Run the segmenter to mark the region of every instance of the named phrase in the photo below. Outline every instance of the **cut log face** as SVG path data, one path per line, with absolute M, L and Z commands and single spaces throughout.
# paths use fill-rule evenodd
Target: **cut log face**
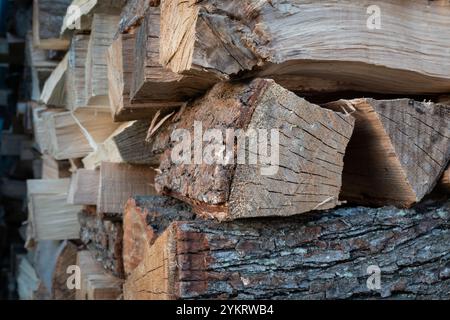
M 274 79 L 288 90 L 318 92 L 352 90 L 368 92 L 411 94 L 430 93 L 448 93 L 450 88 L 450 55 L 439 53 L 448 48 L 450 4 L 441 2 L 421 0 L 404 2 L 384 0 L 376 3 L 381 10 L 381 22 L 376 16 L 377 12 L 365 14 L 373 3 L 367 0 L 355 2 L 350 0 L 310 2 L 295 0 L 277 2 L 266 0 L 256 2 L 236 0 L 225 1 L 167 0 L 161 3 L 161 63 L 173 71 L 185 75 L 201 75 L 205 82 L 196 84 L 197 89 L 208 88 L 207 81 L 218 81 L 244 75 L 254 69 L 254 75 Z M 417 60 L 428 62 L 418 64 Z M 321 85 L 319 79 L 325 80 Z M 402 19 L 406 15 L 410 19 Z
M 47 80 L 42 91 L 40 101 L 47 106 L 62 107 L 66 107 L 66 72 L 68 65 L 68 55 L 66 55 Z
M 248 84 L 221 83 L 217 85 L 204 97 L 198 100 L 185 109 L 179 122 L 170 123 L 154 137 L 153 148 L 158 151 L 166 149 L 161 158 L 160 172 L 155 181 L 158 192 L 176 197 L 192 204 L 198 214 L 223 219 L 231 219 L 266 216 L 288 216 L 315 210 L 331 209 L 338 204 L 344 153 L 353 130 L 354 119 L 348 115 L 324 109 L 307 101 L 284 89 L 271 80 L 257 79 Z M 175 130 L 186 130 L 194 142 L 194 156 L 179 163 L 174 156 L 179 155 L 181 145 L 188 143 L 188 150 L 191 151 L 191 140 L 184 137 L 182 143 L 169 142 Z M 215 141 L 202 134 L 203 129 L 206 134 L 217 129 L 222 141 Z M 226 149 L 226 159 L 220 157 L 220 149 Z M 224 137 L 226 129 L 231 129 L 232 136 Z M 216 154 L 209 161 L 208 154 Z
M 208 77 L 199 79 L 194 75 L 186 76 L 172 72 L 171 70 L 162 66 L 160 62 L 160 7 L 149 8 L 139 29 L 136 36 L 135 54 L 136 58 L 132 80 L 131 95 L 132 101 L 142 101 L 163 102 L 175 104 L 179 105 L 190 98 L 198 95 L 203 92 L 197 89 L 199 81 L 203 85 L 205 81 L 208 82 Z M 215 83 L 211 81 L 206 85 L 211 86 Z
M 395 205 L 401 207 L 408 207 L 419 201 L 433 189 L 445 168 L 450 158 L 450 107 L 431 103 L 422 103 L 407 99 L 391 100 L 358 99 L 349 101 L 339 101 L 325 105 L 333 109 L 348 108 L 349 103 L 355 110 L 353 114 L 356 120 L 355 131 L 349 145 L 345 160 L 341 198 L 356 203 L 381 206 L 386 205 Z
M 65 14 L 67 9 L 73 0 L 33 0 L 33 45 L 38 48 L 49 50 L 65 50 L 69 45 L 69 40 L 60 39 L 59 36 Z
M 143 195 L 149 195 L 156 194 L 153 183 L 154 183 L 155 170 L 148 166 L 131 165 L 127 164 L 102 162 L 100 169 L 100 178 L 99 191 L 97 205 L 97 210 L 99 213 L 112 214 L 122 214 L 127 200 L 132 196 Z
M 123 254 L 124 270 L 127 275 L 131 273 L 139 264 L 143 260 L 145 248 L 152 245 L 160 234 L 164 232 L 171 222 L 176 221 L 188 221 L 194 219 L 194 215 L 189 207 L 185 204 L 175 199 L 162 196 L 152 196 L 140 197 L 132 197 L 127 203 L 124 210 L 123 223 L 124 234 L 123 243 Z
M 171 111 L 181 104 L 168 101 L 155 102 L 143 100 L 131 102 L 130 95 L 130 91 L 132 75 L 135 64 L 135 34 L 119 34 L 112 44 L 109 48 L 107 54 L 109 93 L 111 111 L 113 115 L 114 121 L 127 121 L 141 119 L 152 119 L 159 110 L 164 114 Z
M 77 264 L 80 268 L 81 272 L 81 286 L 80 290 L 76 290 L 76 300 L 116 300 L 122 295 L 122 280 L 106 273 L 98 262 L 97 262 L 89 251 L 79 251 L 77 258 Z
M 104 269 L 111 273 L 113 275 L 120 278 L 124 278 L 122 251 L 123 228 L 121 222 L 114 222 L 101 219 L 98 215 L 90 213 L 86 211 L 82 211 L 79 215 L 80 225 L 81 225 L 80 238 L 81 240 L 91 252 L 97 261 L 100 261 Z
M 104 143 L 100 144 L 95 152 L 93 152 L 83 159 L 84 166 L 88 169 L 95 169 L 100 167 L 101 162 L 127 163 L 132 164 L 158 166 L 159 162 L 160 153 L 155 152 L 151 144 L 145 142 L 146 137 L 152 121 L 141 120 L 143 121 L 134 121 L 122 124 Z
M 248 220 L 219 223 L 202 221 L 174 222 L 146 251 L 142 262 L 127 279 L 124 288 L 124 298 L 144 300 L 161 299 L 358 299 L 362 297 L 375 298 L 408 299 L 449 298 L 447 270 L 449 261 L 450 232 L 447 227 L 450 215 L 448 202 L 442 206 L 437 216 L 435 204 L 416 210 L 399 210 L 392 207 L 379 209 L 367 208 L 342 208 L 320 216 L 312 214 L 280 219 Z M 367 284 L 369 266 L 376 264 L 381 269 L 382 286 L 380 291 L 371 290 Z
M 68 195 L 68 204 L 85 205 L 96 205 L 98 196 L 100 174 L 99 170 L 78 169 L 72 176 L 71 183 Z
M 85 78 L 87 102 L 90 105 L 109 105 L 109 92 L 107 72 L 106 51 L 111 44 L 115 33 L 117 29 L 117 25 L 119 21 L 119 15 L 95 14 L 92 23 L 92 29 L 87 54 L 86 71 Z
M 67 108 L 73 111 L 80 107 L 83 107 L 87 105 L 87 100 L 85 86 L 86 66 L 87 53 L 90 35 L 74 35 L 72 39 L 70 48 L 68 54 L 67 87 Z

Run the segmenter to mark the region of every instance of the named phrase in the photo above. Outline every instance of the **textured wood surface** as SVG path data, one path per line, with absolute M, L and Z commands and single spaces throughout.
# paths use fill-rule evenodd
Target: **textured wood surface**
M 99 170 L 78 169 L 72 176 L 67 202 L 71 204 L 80 205 L 96 205 L 98 196 L 100 174 Z
M 246 75 L 251 71 L 259 77 L 272 78 L 289 90 L 303 92 L 311 91 L 316 92 L 350 90 L 354 91 L 409 94 L 449 92 L 450 84 L 450 66 L 448 52 L 444 54 L 450 35 L 450 4 L 445 1 L 414 0 L 410 1 L 380 1 L 376 4 L 381 10 L 381 28 L 367 27 L 374 16 L 366 13 L 374 3 L 368 0 L 360 1 L 322 1 L 318 2 L 298 0 L 280 1 L 252 1 L 230 0 L 226 1 L 166 0 L 161 3 L 161 62 L 175 72 L 185 74 L 200 74 L 204 79 L 217 81 Z M 195 85 L 197 89 L 208 88 L 207 82 Z
M 77 246 L 71 242 L 65 241 L 61 243 L 61 244 L 56 262 L 52 279 L 52 299 L 57 300 L 75 300 L 75 291 L 68 288 L 67 284 L 67 280 L 69 276 L 67 272 L 69 266 L 76 265 L 77 255 Z
M 54 50 L 66 50 L 70 41 L 59 38 L 60 32 L 65 14 L 72 0 L 33 0 L 33 45 L 41 49 Z
M 133 196 L 144 195 L 151 195 L 156 193 L 154 189 L 154 179 L 155 173 L 154 169 L 148 166 L 140 165 L 134 165 L 119 163 L 102 162 L 100 168 L 100 176 L 99 191 L 97 205 L 97 211 L 101 213 L 110 214 L 117 214 L 122 215 L 126 203 L 129 198 Z
M 79 107 L 83 107 L 87 105 L 87 101 L 85 87 L 85 80 L 87 52 L 90 36 L 81 34 L 72 36 L 71 45 L 68 53 L 69 61 L 68 59 L 67 82 L 67 109 L 74 111 Z
M 448 227 L 450 216 L 450 207 L 448 202 L 444 204 L 429 204 L 415 210 L 402 210 L 391 208 L 373 209 L 364 207 L 339 209 L 320 215 L 311 214 L 281 219 L 235 221 L 231 223 L 218 223 L 201 221 L 187 222 L 174 222 L 147 251 L 143 261 L 128 278 L 124 286 L 124 299 L 353 299 L 448 299 L 450 294 L 448 273 L 450 234 Z M 373 264 L 381 269 L 381 289 L 371 291 L 366 285 L 370 275 L 367 268 Z
M 58 65 L 47 80 L 42 91 L 40 101 L 44 104 L 48 106 L 61 107 L 65 107 L 67 102 L 66 101 L 66 72 L 68 65 L 68 55 L 66 55 L 62 61 Z
M 356 110 L 352 115 L 356 118 L 355 131 L 349 145 L 344 161 L 343 187 L 341 195 L 342 199 L 356 203 L 381 206 L 389 204 L 404 207 L 408 207 L 419 201 L 427 194 L 432 191 L 450 159 L 450 107 L 431 103 L 422 103 L 408 99 L 390 100 L 356 99 L 357 100 L 335 102 L 327 105 L 335 109 L 345 108 L 349 105 Z
M 62 179 L 71 177 L 70 166 L 70 162 L 67 160 L 56 160 L 52 157 L 48 155 L 42 155 L 42 179 Z
M 287 216 L 315 210 L 322 210 L 332 208 L 338 204 L 344 153 L 353 130 L 354 119 L 348 115 L 324 109 L 307 101 L 284 89 L 271 80 L 257 79 L 247 84 L 237 84 L 225 83 L 218 84 L 203 97 L 188 106 L 178 122 L 167 121 L 164 128 L 153 138 L 153 149 L 159 152 L 165 150 L 161 157 L 160 171 L 155 180 L 155 185 L 158 192 L 176 197 L 192 204 L 198 214 L 223 219 L 232 219 L 248 217 L 278 216 Z M 202 143 L 202 156 L 207 152 L 216 152 L 220 155 L 220 151 L 205 151 L 212 146 L 219 145 L 225 147 L 225 129 L 233 129 L 254 130 L 265 129 L 258 138 L 259 143 L 265 135 L 267 146 L 278 158 L 271 166 L 260 156 L 267 155 L 261 145 L 255 150 L 256 143 L 249 147 L 249 141 L 242 143 L 242 135 L 231 142 L 233 149 L 241 148 L 241 155 L 228 155 L 232 161 L 225 165 L 215 158 L 208 164 L 205 159 L 198 159 L 195 155 L 190 158 L 188 163 L 176 163 L 171 155 L 181 147 L 171 140 L 171 136 L 175 129 L 185 129 L 190 133 L 192 145 Z M 222 137 L 221 142 L 196 136 L 194 129 L 196 123 L 201 123 L 204 132 L 208 129 L 220 130 Z M 278 151 L 272 148 L 277 143 L 271 140 L 271 130 L 276 130 L 279 136 Z M 256 163 L 249 163 L 249 154 L 259 155 Z M 235 140 L 241 140 L 240 148 Z M 242 159 L 242 152 L 247 158 Z
M 124 273 L 122 253 L 122 246 L 123 232 L 122 223 L 103 220 L 98 216 L 87 211 L 82 211 L 79 215 L 80 224 L 81 228 L 80 233 L 80 239 L 87 247 L 93 255 L 96 260 L 99 261 L 103 268 L 115 276 L 120 278 L 124 278 Z
M 124 209 L 123 224 L 124 233 L 123 244 L 123 260 L 125 273 L 128 275 L 136 268 L 143 259 L 145 248 L 152 245 L 160 234 L 162 234 L 171 222 L 182 220 L 194 220 L 194 215 L 189 207 L 185 204 L 175 199 L 162 196 L 139 196 L 129 199 Z

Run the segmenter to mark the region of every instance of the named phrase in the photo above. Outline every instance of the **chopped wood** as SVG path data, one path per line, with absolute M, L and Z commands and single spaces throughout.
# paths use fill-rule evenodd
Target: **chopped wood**
M 115 33 L 117 29 L 117 25 L 119 21 L 119 15 L 94 14 L 92 25 L 92 29 L 88 47 L 86 63 L 85 79 L 87 103 L 90 105 L 109 105 L 109 100 L 108 96 L 109 92 L 107 73 L 106 53 L 108 48 L 111 44 Z
M 67 9 L 71 3 L 72 0 L 33 0 L 33 44 L 36 48 L 51 50 L 65 50 L 69 45 L 69 41 L 60 38 L 59 36 L 65 14 Z
M 122 215 L 126 203 L 129 198 L 134 196 L 143 195 L 141 196 L 156 194 L 153 183 L 154 183 L 155 170 L 149 166 L 139 165 L 134 165 L 119 163 L 102 162 L 100 168 L 100 176 L 99 191 L 97 205 L 97 210 L 99 213 L 112 214 L 117 214 Z
M 48 128 L 50 140 L 50 153 L 55 159 L 60 160 L 78 158 L 84 157 L 96 149 L 98 144 L 104 142 L 119 125 L 113 123 L 108 108 L 100 107 L 87 107 L 78 109 L 74 112 L 66 112 L 49 115 L 46 121 Z
M 29 222 L 31 226 L 29 238 L 37 240 L 54 240 L 79 239 L 80 227 L 77 216 L 82 207 L 67 204 L 67 195 L 70 182 L 70 179 L 61 179 L 57 180 L 27 180 L 27 189 L 29 205 Z
M 124 209 L 123 224 L 124 235 L 123 240 L 123 261 L 125 274 L 129 275 L 139 264 L 143 260 L 144 248 L 153 244 L 159 235 L 163 233 L 172 221 L 189 221 L 194 219 L 194 215 L 189 207 L 185 204 L 175 199 L 162 196 L 137 196 L 129 199 Z
M 126 163 L 140 165 L 148 165 L 155 166 L 159 165 L 160 154 L 157 154 L 153 149 L 151 144 L 144 142 L 150 125 L 150 121 L 143 120 L 141 121 L 135 121 L 124 123 L 103 143 L 98 145 L 97 150 L 88 155 L 83 161 L 85 168 L 93 170 L 100 167 L 101 162 Z
M 152 146 L 157 155 L 165 150 L 161 157 L 160 171 L 155 180 L 157 192 L 175 197 L 192 204 L 197 214 L 218 219 L 231 219 L 270 216 L 287 216 L 315 210 L 331 209 L 340 203 L 338 199 L 341 183 L 344 153 L 353 130 L 354 119 L 348 115 L 324 109 L 307 101 L 284 89 L 272 80 L 257 79 L 247 84 L 219 83 L 202 98 L 189 105 L 178 123 L 168 122 L 153 139 Z M 222 141 L 206 139 L 201 131 L 218 130 Z M 182 142 L 170 141 L 174 130 L 183 130 Z M 226 129 L 234 129 L 232 139 L 224 137 Z M 176 164 L 171 154 L 183 155 L 183 159 Z M 191 141 L 198 154 L 191 157 Z M 214 153 L 213 159 L 207 160 L 207 152 Z M 255 156 L 252 163 L 249 151 Z M 266 148 L 260 144 L 266 139 Z M 278 141 L 274 140 L 274 136 L 278 136 Z M 223 148 L 228 150 L 225 156 Z M 268 160 L 270 147 L 271 156 Z
M 107 270 L 113 275 L 120 278 L 124 278 L 124 271 L 122 253 L 122 247 L 123 231 L 121 222 L 114 222 L 101 219 L 98 215 L 90 213 L 86 211 L 81 211 L 79 217 L 81 227 L 80 238 L 81 240 L 93 254 L 96 260 L 100 262 L 105 270 Z
M 80 107 L 84 107 L 87 105 L 87 101 L 85 87 L 85 80 L 87 52 L 89 43 L 90 35 L 74 35 L 72 39 L 70 48 L 68 54 L 67 85 L 67 109 L 74 111 L 75 110 Z
M 71 177 L 70 166 L 70 162 L 67 160 L 56 160 L 52 157 L 48 155 L 42 155 L 42 179 L 46 179 L 51 180 L 67 178 Z
M 117 300 L 122 294 L 122 280 L 119 279 L 107 273 L 93 257 L 89 251 L 79 251 L 77 257 L 77 264 L 80 268 L 81 274 L 81 286 L 80 290 L 76 290 L 76 300 Z
M 146 101 L 172 103 L 172 104 L 179 105 L 202 92 L 197 89 L 199 81 L 202 85 L 210 79 L 207 77 L 200 79 L 194 76 L 187 76 L 175 73 L 160 64 L 160 7 L 149 8 L 146 14 L 141 26 L 137 32 L 135 48 L 135 60 L 131 88 L 131 95 L 132 101 Z M 211 80 L 208 86 L 212 86 L 215 83 Z
M 448 93 L 450 88 L 450 53 L 441 54 L 448 45 L 447 40 L 450 36 L 448 21 L 450 14 L 450 4 L 437 1 L 420 0 L 407 2 L 383 0 L 376 3 L 382 9 L 380 26 L 368 25 L 374 20 L 370 14 L 365 14 L 373 3 L 369 1 L 304 1 L 292 0 L 279 2 L 266 0 L 257 2 L 236 0 L 228 1 L 166 0 L 161 3 L 161 35 L 160 58 L 162 64 L 178 74 L 195 75 L 204 82 L 196 82 L 194 88 L 200 91 L 208 88 L 211 81 L 219 81 L 245 75 L 273 78 L 281 85 L 292 91 L 321 93 L 325 91 L 353 91 L 406 94 Z M 418 65 L 417 61 L 427 61 Z
M 150 6 L 159 6 L 161 0 L 129 0 L 123 9 L 120 17 L 120 21 L 119 25 L 118 34 L 131 34 L 135 33 L 137 28 L 139 27 L 142 22 L 147 11 Z
M 340 101 L 331 103 L 325 106 L 335 109 L 345 108 L 348 102 L 356 110 L 352 115 L 356 118 L 355 130 L 344 159 L 343 184 L 341 194 L 341 199 L 360 204 L 381 206 L 388 205 L 393 205 L 401 207 L 409 207 L 418 202 L 427 194 L 432 191 L 447 165 L 450 159 L 450 107 L 429 102 L 423 103 L 408 99 L 386 100 L 362 99 L 357 99 L 349 101 Z
M 159 111 L 168 112 L 179 106 L 179 103 L 160 101 L 150 101 L 145 100 L 139 101 L 131 101 L 130 96 L 130 91 L 132 75 L 134 67 L 135 55 L 135 34 L 119 34 L 108 50 L 107 54 L 109 93 L 111 111 L 113 115 L 114 121 L 126 121 L 142 119 L 151 119 Z
M 67 283 L 68 278 L 70 275 L 68 272 L 68 267 L 76 265 L 77 259 L 77 246 L 72 243 L 68 241 L 63 241 L 59 247 L 58 253 L 53 274 L 52 281 L 52 299 L 57 300 L 75 300 L 75 290 L 68 288 Z
M 70 187 L 67 200 L 69 204 L 82 205 L 96 205 L 98 196 L 100 174 L 99 170 L 78 169 L 72 176 Z
M 151 247 L 146 247 L 144 259 L 128 278 L 124 286 L 124 299 L 163 299 L 342 299 L 379 298 L 402 299 L 448 299 L 450 295 L 448 288 L 448 264 L 450 260 L 450 232 L 447 227 L 450 216 L 450 203 L 431 204 L 417 210 L 399 210 L 392 207 L 377 209 L 360 207 L 356 208 L 341 208 L 320 216 L 311 214 L 281 219 L 244 220 L 227 223 L 217 223 L 209 221 L 173 222 Z M 371 290 L 368 284 L 368 267 L 375 264 L 381 269 L 382 290 Z
M 66 72 L 68 64 L 68 54 L 64 58 L 55 69 L 45 83 L 44 87 L 41 93 L 40 102 L 48 106 L 59 107 L 65 107 L 67 103 L 66 102 Z
M 60 108 L 51 108 L 39 107 L 34 109 L 33 110 L 33 130 L 34 138 L 38 147 L 39 151 L 43 154 L 47 154 L 50 149 L 50 140 L 48 127 L 46 121 L 47 118 L 53 114 L 59 113 L 65 111 Z

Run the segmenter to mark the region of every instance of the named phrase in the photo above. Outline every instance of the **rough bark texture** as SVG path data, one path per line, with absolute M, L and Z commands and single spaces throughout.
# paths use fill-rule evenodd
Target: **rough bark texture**
M 139 196 L 130 199 L 125 206 L 123 220 L 124 237 L 123 242 L 123 258 L 125 274 L 130 274 L 139 264 L 143 259 L 145 247 L 152 245 L 156 239 L 173 221 L 186 220 L 194 220 L 194 215 L 189 207 L 185 204 L 175 199 L 162 196 L 147 196 L 143 197 Z
M 124 285 L 124 299 L 342 299 L 380 298 L 385 299 L 448 299 L 450 295 L 450 202 L 442 204 L 427 204 L 412 210 L 401 210 L 388 207 L 379 209 L 363 208 L 344 208 L 317 215 L 308 215 L 274 220 L 242 221 L 222 224 L 202 221 L 186 222 L 174 222 L 146 253 L 145 259 L 135 270 Z M 381 270 L 381 290 L 369 290 L 367 283 L 369 276 L 367 267 L 376 264 Z
M 121 223 L 104 220 L 88 211 L 83 211 L 79 213 L 80 226 L 81 224 L 80 238 L 87 247 L 93 254 L 96 260 L 100 262 L 105 270 L 107 270 L 117 277 L 123 278 L 124 276 L 122 253 L 122 247 L 123 231 Z
M 200 1 L 166 0 L 161 3 L 161 62 L 175 72 L 186 75 L 199 74 L 207 81 L 217 81 L 245 75 L 250 71 L 260 77 L 272 78 L 289 90 L 302 92 L 311 91 L 315 92 L 349 90 L 389 93 L 430 93 L 448 92 L 450 88 L 450 60 L 448 54 L 440 54 L 448 46 L 450 6 L 447 2 L 421 0 L 407 1 L 380 1 L 377 5 L 382 8 L 380 28 L 376 28 L 373 12 L 365 14 L 373 3 L 368 0 L 355 2 L 351 0 L 341 1 L 313 1 L 291 0 L 287 1 L 215 0 Z M 202 89 L 209 87 L 205 81 Z M 202 84 L 198 83 L 197 89 L 201 89 Z M 418 65 L 417 61 L 427 61 Z
M 408 99 L 390 100 L 356 99 L 349 101 L 339 101 L 327 105 L 335 109 L 343 108 L 348 110 L 349 106 L 356 110 L 352 114 L 356 119 L 355 131 L 350 142 L 344 161 L 345 162 L 341 198 L 355 203 L 381 206 L 390 204 L 402 207 L 408 207 L 419 201 L 435 187 L 450 158 L 450 106 L 421 102 Z
M 154 137 L 153 148 L 156 152 L 164 151 L 155 184 L 158 192 L 176 197 L 192 204 L 198 214 L 223 219 L 269 216 L 287 216 L 315 210 L 331 209 L 338 204 L 344 153 L 353 130 L 354 119 L 350 116 L 324 109 L 312 104 L 279 86 L 271 80 L 256 79 L 248 84 L 221 83 L 217 85 L 204 97 L 189 105 L 181 116 L 181 120 L 174 123 L 167 122 L 165 128 Z M 192 157 L 185 151 L 180 152 L 180 145 L 170 141 L 175 128 L 189 131 L 192 141 L 182 141 L 195 151 Z M 200 136 L 208 129 L 219 130 L 222 141 Z M 217 148 L 224 147 L 228 143 L 225 165 Z M 224 137 L 226 129 L 233 129 L 238 141 L 234 141 L 234 136 Z M 172 154 L 181 154 L 186 158 L 182 163 L 176 162 Z M 239 135 L 236 130 L 242 130 L 249 134 L 248 141 L 243 142 L 244 135 Z M 279 144 L 274 139 L 272 129 L 279 135 Z M 258 159 L 251 164 L 251 155 L 257 155 Z M 265 137 L 267 150 L 260 146 Z M 201 160 L 194 154 L 200 149 Z M 270 154 L 273 160 L 263 159 Z M 200 130 L 193 128 L 197 125 L 203 126 Z
M 159 6 L 161 0 L 129 0 L 126 5 L 123 9 L 120 18 L 118 34 L 129 33 L 134 33 L 136 29 L 141 24 L 148 9 L 152 6 Z

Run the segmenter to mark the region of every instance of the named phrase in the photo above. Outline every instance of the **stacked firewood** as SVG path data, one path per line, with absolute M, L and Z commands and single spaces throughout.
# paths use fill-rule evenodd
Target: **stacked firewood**
M 64 247 L 76 243 L 76 255 L 61 249 L 54 251 L 60 262 L 53 270 L 53 288 L 47 288 L 53 298 L 102 299 L 128 299 L 237 298 L 241 299 L 410 298 L 450 298 L 450 204 L 447 200 L 450 187 L 450 106 L 448 98 L 450 87 L 450 3 L 435 1 L 378 1 L 382 17 L 379 26 L 368 25 L 370 1 L 346 1 L 128 0 L 34 0 L 32 41 L 36 50 L 63 50 L 62 60 L 54 67 L 32 108 L 35 140 L 43 157 L 43 167 L 51 173 L 39 180 L 28 180 L 28 244 L 30 249 L 46 241 L 63 241 Z M 377 265 L 383 274 L 381 288 L 374 289 L 366 284 L 370 265 Z M 80 267 L 80 287 L 73 289 L 63 280 L 71 276 L 66 270 L 73 265 Z

